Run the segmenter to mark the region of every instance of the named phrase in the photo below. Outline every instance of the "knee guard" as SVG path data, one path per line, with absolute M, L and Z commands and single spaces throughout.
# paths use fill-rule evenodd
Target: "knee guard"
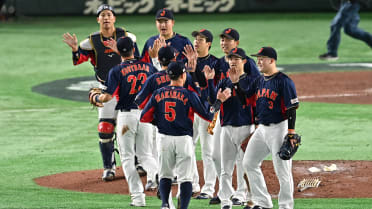
M 106 143 L 110 141 L 112 141 L 114 135 L 115 127 L 116 124 L 114 119 L 100 119 L 98 126 L 98 132 L 100 140 L 102 143 Z
M 114 149 L 115 151 L 114 144 L 114 140 L 115 120 L 113 119 L 100 119 L 99 125 L 98 126 L 99 136 L 100 138 L 99 145 L 102 157 L 104 169 L 111 169 L 115 168 L 115 164 L 116 164 L 115 160 L 115 156 Z

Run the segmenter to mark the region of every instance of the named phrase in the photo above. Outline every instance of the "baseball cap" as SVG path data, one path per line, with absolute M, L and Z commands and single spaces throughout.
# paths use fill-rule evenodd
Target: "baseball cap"
M 258 52 L 257 54 L 252 54 L 251 56 L 259 57 L 259 56 L 272 58 L 276 60 L 277 60 L 277 54 L 274 48 L 270 47 L 262 47 Z
M 165 8 L 161 9 L 159 9 L 156 14 L 156 18 L 157 20 L 160 19 L 169 19 L 174 20 L 174 16 L 172 11 Z
M 172 60 L 173 59 L 175 59 L 176 55 L 176 50 L 171 46 L 163 46 L 165 47 L 161 47 L 158 52 L 158 59 L 163 62 L 168 62 Z
M 212 42 L 213 41 L 213 37 L 212 33 L 208 30 L 204 29 L 199 30 L 201 31 L 194 31 L 192 32 L 192 36 L 194 37 L 198 36 L 198 35 L 203 37 L 206 38 L 207 43 L 208 42 Z
M 239 33 L 237 32 L 238 31 L 232 28 L 227 28 L 220 34 L 220 38 L 225 37 L 232 40 L 238 41 L 239 39 Z
M 99 6 L 99 9 L 98 7 L 96 14 L 97 12 L 97 17 L 98 17 L 100 13 L 104 10 L 110 10 L 114 15 L 115 17 L 115 13 L 113 9 L 110 5 L 106 4 L 101 4 L 103 5 Z
M 168 66 L 167 70 L 167 74 L 171 76 L 178 76 L 184 73 L 185 72 L 186 72 L 185 66 L 183 62 L 179 62 L 177 61 L 175 62 L 171 62 Z
M 120 53 L 125 53 L 130 51 L 133 50 L 134 46 L 134 44 L 131 38 L 129 37 L 122 37 L 118 39 L 117 44 L 117 48 Z
M 229 58 L 234 57 L 232 56 L 238 57 L 242 59 L 246 59 L 246 55 L 244 50 L 240 48 L 233 48 L 229 53 L 227 56 Z

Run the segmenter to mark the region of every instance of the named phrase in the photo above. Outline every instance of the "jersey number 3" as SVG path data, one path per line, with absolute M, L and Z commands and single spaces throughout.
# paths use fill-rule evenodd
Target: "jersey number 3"
M 134 75 L 129 75 L 126 82 L 131 83 L 131 88 L 129 94 L 134 94 L 138 93 L 141 89 L 141 87 L 145 82 L 147 78 L 147 75 L 144 73 L 139 73 L 137 76 L 137 77 Z M 142 85 L 137 85 L 137 82 L 138 80 L 142 82 L 139 83 Z
M 165 102 L 165 119 L 171 122 L 175 120 L 176 114 L 174 107 L 176 106 L 176 102 Z

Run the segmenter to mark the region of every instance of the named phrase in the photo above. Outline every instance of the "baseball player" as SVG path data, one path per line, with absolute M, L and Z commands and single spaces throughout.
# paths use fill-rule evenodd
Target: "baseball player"
M 168 64 L 172 61 L 176 61 L 177 51 L 171 46 L 166 45 L 166 46 L 160 48 L 158 52 L 158 60 L 162 66 L 162 70 L 150 76 L 139 93 L 135 101 L 138 105 L 140 109 L 143 109 L 152 95 L 154 91 L 162 87 L 166 86 L 170 84 L 170 79 L 166 71 L 167 67 L 168 69 Z M 185 84 L 185 88 L 186 88 L 199 94 L 199 88 L 196 86 L 191 77 L 187 72 L 187 76 Z M 193 184 L 193 192 L 200 192 L 200 187 L 197 181 L 197 185 Z M 196 170 L 195 166 L 192 168 Z M 156 152 L 154 155 L 157 156 Z
M 262 47 L 257 54 L 251 56 L 257 56 L 257 62 L 261 72 L 264 76 L 259 77 L 253 82 L 247 82 L 241 79 L 239 83 L 238 87 L 244 89 L 247 96 L 256 95 L 256 106 L 258 127 L 254 133 L 247 146 L 244 157 L 243 164 L 248 176 L 253 202 L 257 205 L 252 208 L 257 209 L 272 208 L 273 206 L 270 194 L 268 193 L 263 174 L 260 167 L 263 160 L 270 154 L 271 154 L 276 174 L 279 180 L 280 185 L 280 189 L 278 197 L 279 209 L 294 209 L 294 204 L 293 195 L 294 189 L 292 173 L 292 160 L 283 160 L 279 157 L 278 153 L 287 133 L 290 134 L 295 134 L 295 125 L 296 113 L 299 103 L 294 83 L 288 76 L 276 69 L 277 53 L 272 47 Z M 292 146 L 297 140 L 291 140 Z M 245 209 L 251 209 L 248 205 Z
M 211 120 L 212 116 L 196 94 L 193 92 L 183 88 L 187 76 L 184 64 L 181 62 L 171 62 L 168 67 L 167 72 L 171 81 L 170 85 L 159 89 L 154 92 L 141 114 L 141 122 L 150 122 L 156 124 L 158 128 L 159 140 L 157 144 L 159 152 L 159 173 L 160 183 L 159 187 L 162 200 L 162 208 L 167 209 L 169 192 L 171 187 L 171 180 L 173 177 L 173 168 L 178 175 L 178 180 L 180 184 L 180 191 L 179 208 L 184 209 L 188 207 L 192 192 L 192 169 L 188 169 L 192 166 L 193 144 L 192 138 L 193 132 L 193 124 L 194 111 L 207 120 Z
M 117 42 L 117 48 L 121 55 L 123 62 L 110 70 L 108 79 L 106 83 L 107 89 L 104 94 L 99 94 L 95 97 L 96 102 L 105 102 L 110 100 L 116 95 L 118 99 L 118 103 L 116 107 L 118 111 L 118 119 L 117 131 L 119 150 L 122 167 L 127 179 L 132 201 L 130 206 L 146 206 L 143 186 L 140 178 L 136 170 L 134 162 L 136 152 L 139 159 L 145 167 L 148 176 L 151 176 L 155 181 L 155 174 L 157 167 L 157 163 L 152 154 L 152 134 L 151 125 L 139 122 L 140 116 L 140 111 L 134 101 L 137 94 L 146 80 L 152 73 L 156 71 L 151 64 L 145 63 L 135 59 L 134 54 L 135 49 L 132 39 L 128 37 L 122 37 Z M 154 173 L 150 173 L 152 170 Z
M 96 80 L 100 82 L 100 88 L 105 89 L 104 83 L 106 80 L 110 69 L 121 62 L 120 56 L 111 49 L 105 45 L 106 42 L 113 39 L 115 40 L 123 36 L 129 36 L 135 43 L 137 37 L 133 34 L 128 32 L 124 29 L 115 27 L 116 16 L 112 7 L 106 4 L 102 4 L 97 11 L 97 21 L 100 26 L 100 30 L 92 34 L 78 45 L 78 41 L 76 35 L 67 33 L 63 35 L 64 41 L 72 50 L 73 65 L 77 65 L 89 60 L 94 67 Z M 115 99 L 106 102 L 104 106 L 98 108 L 98 114 L 99 122 L 98 127 L 99 143 L 104 169 L 102 177 L 103 181 L 110 181 L 114 179 L 116 166 L 114 151 L 114 136 L 115 122 L 117 111 L 114 110 L 117 103 Z M 135 55 L 138 56 L 138 51 L 136 43 L 135 44 Z
M 212 155 L 213 141 L 213 136 L 208 133 L 207 130 L 209 123 L 201 118 L 196 114 L 194 119 L 193 136 L 194 145 L 196 145 L 200 136 L 200 141 L 202 153 L 203 167 L 203 174 L 205 183 L 196 199 L 208 199 L 212 198 L 215 191 L 215 184 L 217 175 L 213 163 Z M 213 36 L 210 30 L 202 29 L 198 31 L 193 31 L 191 35 L 194 37 L 194 46 L 197 56 L 197 61 L 195 71 L 190 73 L 201 89 L 207 89 L 207 81 L 204 75 L 203 71 L 205 66 L 214 69 L 219 59 L 209 53 L 213 40 Z M 199 177 L 195 160 L 194 179 L 193 185 L 199 184 Z M 207 106 L 209 101 L 206 99 L 202 99 L 204 97 L 200 97 L 203 103 Z M 201 94 L 207 94 L 204 98 L 208 98 L 208 93 L 207 91 L 201 91 Z M 193 50 L 190 45 L 189 50 Z
M 183 54 L 185 45 L 192 45 L 189 39 L 173 31 L 174 23 L 175 23 L 174 18 L 173 12 L 169 10 L 164 8 L 157 11 L 156 16 L 156 25 L 159 35 L 151 36 L 146 42 L 143 49 L 142 54 L 142 61 L 151 62 L 151 58 L 149 53 L 153 46 L 155 41 L 160 39 L 171 46 L 177 51 L 176 58 L 179 61 L 183 60 L 185 57 Z
M 217 85 L 216 89 L 220 89 L 223 90 L 227 88 L 232 89 L 232 97 L 221 104 L 220 112 L 221 134 L 221 169 L 220 184 L 219 197 L 221 200 L 221 209 L 230 209 L 233 203 L 232 203 L 231 199 L 234 194 L 234 190 L 232 187 L 232 173 L 237 160 L 242 152 L 241 147 L 242 142 L 254 131 L 254 126 L 253 109 L 252 105 L 242 105 L 241 98 L 242 92 L 237 91 L 235 87 L 240 79 L 249 81 L 249 80 L 254 78 L 244 73 L 244 65 L 247 60 L 244 50 L 240 48 L 233 48 L 227 56 L 230 67 L 229 77 L 221 80 Z M 214 71 L 206 68 L 205 74 L 207 79 L 210 92 L 210 101 L 215 103 L 216 96 L 215 98 L 216 93 L 214 93 L 215 89 L 213 85 Z
M 225 28 L 220 35 L 220 46 L 222 50 L 225 55 L 219 59 L 218 65 L 215 69 L 215 73 L 214 82 L 215 86 L 221 80 L 229 76 L 229 71 L 230 67 L 227 56 L 232 49 L 238 47 L 239 43 L 240 36 L 237 30 L 233 28 Z M 242 167 L 243 152 L 241 151 L 238 158 L 236 167 L 237 171 L 237 189 L 232 199 L 233 205 L 241 205 L 244 200 L 245 202 L 247 188 L 243 177 L 244 175 L 244 170 Z M 221 176 L 221 141 L 220 137 L 221 133 L 221 127 L 219 119 L 217 119 L 216 124 L 214 130 L 213 150 L 212 154 L 216 169 L 219 177 Z M 259 72 L 254 60 L 247 56 L 245 58 L 244 71 L 248 77 L 253 77 L 258 76 Z M 210 204 L 218 204 L 221 202 L 219 196 L 210 199 Z

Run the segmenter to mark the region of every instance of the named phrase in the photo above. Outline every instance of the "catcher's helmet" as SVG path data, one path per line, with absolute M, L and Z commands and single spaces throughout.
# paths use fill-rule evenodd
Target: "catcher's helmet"
M 110 10 L 114 15 L 115 17 L 115 13 L 113 9 L 110 5 L 106 4 L 102 4 L 97 10 L 97 17 L 98 17 L 100 13 L 104 10 Z

